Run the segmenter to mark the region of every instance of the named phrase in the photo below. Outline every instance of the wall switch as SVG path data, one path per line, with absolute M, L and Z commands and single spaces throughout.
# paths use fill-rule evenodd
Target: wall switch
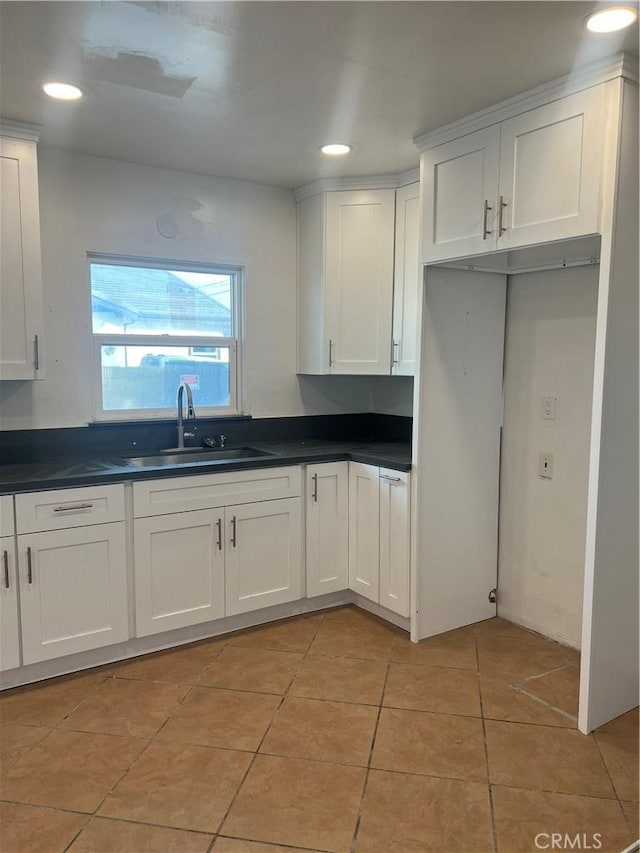
M 555 397 L 549 396 L 551 397 L 543 397 L 543 411 L 542 415 L 543 419 L 554 420 L 556 419 L 556 406 L 557 402 Z
M 553 477 L 554 458 L 553 454 L 547 453 L 541 453 L 539 457 L 538 470 L 538 474 L 541 478 L 552 479 Z

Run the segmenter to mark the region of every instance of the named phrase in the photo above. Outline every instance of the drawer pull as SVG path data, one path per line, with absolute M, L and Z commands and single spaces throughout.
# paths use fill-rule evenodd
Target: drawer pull
M 317 503 L 318 499 L 318 475 L 314 474 L 312 478 L 313 482 L 313 488 L 312 497 L 313 501 Z
M 237 545 L 237 523 L 235 514 L 232 518 L 231 523 L 232 534 L 231 535 L 231 543 L 234 549 Z
M 28 584 L 33 584 L 33 578 L 32 555 L 32 551 L 31 547 L 27 547 L 27 572 Z
M 4 579 L 4 584 L 6 589 L 9 589 L 10 585 L 9 576 L 9 571 L 8 554 L 7 550 L 4 550 L 3 555 Z
M 388 475 L 382 474 L 378 476 L 382 479 L 392 483 L 403 483 L 402 478 L 398 477 L 393 477 Z
M 54 508 L 53 512 L 59 512 L 76 511 L 89 509 L 93 508 L 94 504 L 92 503 L 79 503 L 81 504 L 65 505 L 59 506 Z
M 219 518 L 216 523 L 217 533 L 217 547 L 219 551 L 222 551 L 222 520 Z

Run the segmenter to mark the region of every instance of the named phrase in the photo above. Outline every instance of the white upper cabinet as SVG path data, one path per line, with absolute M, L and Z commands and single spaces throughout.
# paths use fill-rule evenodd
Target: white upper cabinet
M 422 155 L 422 178 L 424 186 L 424 263 L 430 263 L 598 233 L 599 226 L 600 192 L 602 175 L 606 96 L 606 86 L 598 85 L 518 114 L 499 123 L 425 150 Z
M 43 378 L 42 365 L 42 291 L 36 139 L 27 139 L 1 135 L 0 140 L 0 250 L 0 380 L 26 380 Z
M 422 172 L 424 184 L 424 260 L 430 262 L 470 255 L 495 249 L 492 214 L 498 194 L 498 177 L 500 128 L 496 125 L 441 145 L 422 154 Z
M 312 374 L 390 375 L 394 260 L 394 225 L 395 189 L 348 191 L 323 192 L 300 201 L 298 205 L 298 372 Z
M 512 118 L 501 125 L 499 195 L 498 204 L 502 199 L 502 211 L 498 210 L 497 246 L 503 249 L 597 233 L 599 226 L 600 192 L 603 158 L 604 86 L 598 86 Z
M 420 183 L 414 183 L 396 190 L 395 257 L 393 305 L 392 375 L 414 376 L 415 372 L 418 331 L 418 295 L 421 282 L 420 235 Z

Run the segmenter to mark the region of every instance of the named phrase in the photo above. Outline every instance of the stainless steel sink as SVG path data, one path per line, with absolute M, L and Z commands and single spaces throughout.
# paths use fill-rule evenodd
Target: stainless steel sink
M 269 452 L 250 447 L 241 447 L 212 450 L 196 448 L 187 448 L 179 450 L 166 451 L 156 455 L 128 458 L 128 463 L 140 467 L 157 467 L 220 461 L 265 457 L 275 455 Z

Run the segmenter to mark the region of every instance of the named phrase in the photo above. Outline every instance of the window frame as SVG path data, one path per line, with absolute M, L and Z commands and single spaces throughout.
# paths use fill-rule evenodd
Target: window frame
M 159 421 L 174 420 L 177 406 L 173 408 L 103 409 L 103 396 L 101 346 L 119 346 L 153 345 L 190 347 L 199 346 L 229 348 L 230 397 L 228 406 L 218 407 L 196 407 L 197 416 L 205 418 L 236 417 L 243 414 L 243 392 L 244 292 L 244 267 L 212 262 L 181 261 L 172 259 L 117 255 L 87 252 L 88 309 L 91 358 L 91 386 L 93 417 L 95 422 Z M 99 333 L 93 331 L 93 321 L 91 279 L 91 264 L 97 264 L 202 273 L 229 275 L 232 280 L 231 305 L 231 321 L 237 336 L 229 337 L 195 335 Z

